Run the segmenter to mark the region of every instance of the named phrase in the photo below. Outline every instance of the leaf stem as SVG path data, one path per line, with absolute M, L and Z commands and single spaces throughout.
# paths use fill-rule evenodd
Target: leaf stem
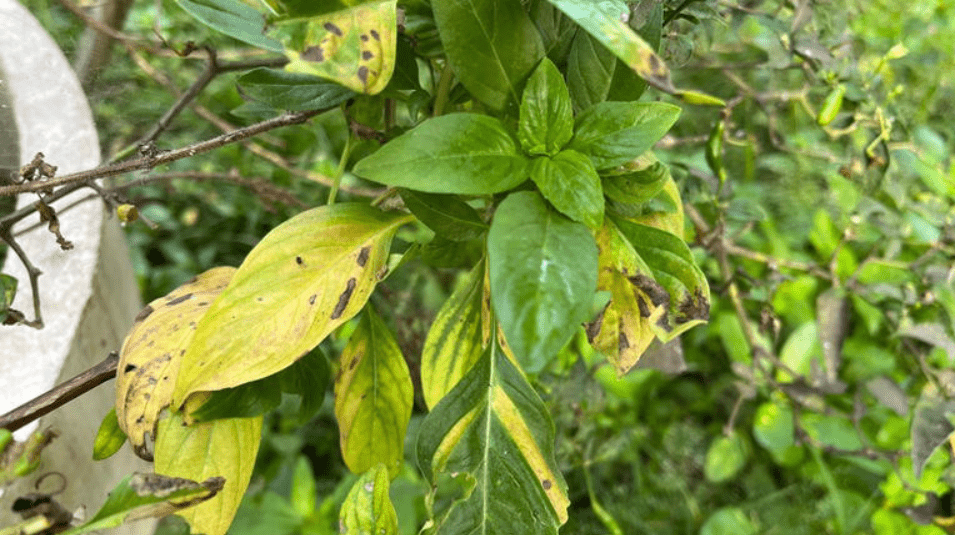
M 444 108 L 448 102 L 453 74 L 450 63 L 446 62 L 441 72 L 437 89 L 436 94 L 433 111 L 433 118 L 443 114 Z
M 353 135 L 349 132 L 340 159 L 329 193 L 327 205 L 333 205 L 339 189 L 341 180 L 348 162 L 352 148 Z

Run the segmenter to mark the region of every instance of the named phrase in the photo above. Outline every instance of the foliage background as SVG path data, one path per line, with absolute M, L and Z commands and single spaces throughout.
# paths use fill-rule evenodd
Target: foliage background
M 918 400 L 928 384 L 942 391 L 955 355 L 955 293 L 952 289 L 954 171 L 950 153 L 955 9 L 941 1 L 900 4 L 886 1 L 692 1 L 667 3 L 683 9 L 666 27 L 662 47 L 679 87 L 698 88 L 728 101 L 728 111 L 689 107 L 656 153 L 670 165 L 690 206 L 688 229 L 714 289 L 711 322 L 682 337 L 687 371 L 675 376 L 641 368 L 621 379 L 583 343 L 571 345 L 562 362 L 539 385 L 554 414 L 559 434 L 558 454 L 570 486 L 573 511 L 565 533 L 879 533 L 946 533 L 955 522 L 950 488 L 955 484 L 948 449 L 938 449 L 920 479 L 912 473 L 910 429 Z M 129 191 L 154 228 L 140 222 L 126 227 L 144 300 L 160 297 L 197 273 L 217 265 L 237 265 L 264 233 L 299 210 L 324 202 L 328 190 L 235 144 L 202 157 L 176 162 L 162 172 L 226 175 L 281 187 L 282 193 L 210 180 L 162 180 Z M 333 533 L 339 504 L 354 479 L 341 462 L 330 394 L 318 416 L 303 427 L 284 406 L 269 416 L 253 483 L 231 533 Z M 203 66 L 197 59 L 137 55 L 117 45 L 113 58 L 88 87 L 106 159 L 141 137 L 176 98 L 156 80 L 164 76 L 181 91 L 195 80 Z M 413 373 L 429 321 L 460 278 L 456 272 L 420 261 L 388 279 L 374 304 L 394 326 Z M 333 111 L 304 126 L 275 131 L 255 142 L 287 158 L 293 167 L 332 176 L 344 145 L 342 115 Z M 133 3 L 124 32 L 152 39 L 154 28 L 177 49 L 189 41 L 215 46 L 222 58 L 240 59 L 247 48 L 196 23 L 169 0 Z M 236 89 L 235 74 L 216 78 L 197 101 L 213 115 L 239 126 L 259 114 Z M 391 489 L 404 533 L 413 534 L 424 518 L 424 485 L 410 461 Z M 71 57 L 84 25 L 55 1 L 29 0 L 25 3 Z M 161 146 L 177 147 L 221 132 L 193 110 L 185 112 L 162 137 Z M 817 112 L 839 83 L 847 88 L 840 112 L 827 127 L 818 125 Z M 826 343 L 837 347 L 838 376 L 825 376 Z M 312 513 L 303 498 L 312 484 L 320 506 Z M 413 437 L 424 407 L 419 398 L 408 436 Z M 722 119 L 725 133 L 720 149 L 711 133 Z M 766 362 L 781 363 L 792 372 L 766 372 Z M 345 187 L 374 187 L 346 174 Z M 831 321 L 844 306 L 845 323 Z M 643 99 L 666 99 L 651 89 Z M 167 533 L 183 528 L 170 521 Z

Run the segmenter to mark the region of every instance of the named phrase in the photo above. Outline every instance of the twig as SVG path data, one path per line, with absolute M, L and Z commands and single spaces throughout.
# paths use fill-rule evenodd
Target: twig
M 22 320 L 21 323 L 38 329 L 43 327 L 43 322 L 40 303 L 38 279 L 43 272 L 31 263 L 28 257 L 19 244 L 11 235 L 9 228 L 0 229 L 0 240 L 4 241 L 13 250 L 20 260 L 27 272 L 30 281 L 34 310 L 34 320 L 30 321 Z
M 0 417 L 0 428 L 14 431 L 30 423 L 62 406 L 99 385 L 115 377 L 119 357 L 116 352 L 111 352 L 109 356 L 97 365 L 56 386 L 49 391 L 29 401 Z

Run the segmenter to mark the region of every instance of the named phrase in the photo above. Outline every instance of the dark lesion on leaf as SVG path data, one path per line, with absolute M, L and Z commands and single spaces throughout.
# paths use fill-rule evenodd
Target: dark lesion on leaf
M 368 81 L 369 70 L 366 66 L 362 66 L 357 69 L 357 76 L 363 84 L 367 85 Z
M 349 370 L 353 370 L 358 364 L 360 360 L 360 355 L 355 355 L 355 357 L 350 361 L 349 366 Z
M 325 60 L 323 51 L 321 47 L 315 46 L 309 46 L 301 53 L 300 58 L 307 61 L 318 62 L 322 62 Z
M 621 331 L 618 337 L 618 353 L 622 353 L 631 346 L 625 332 Z
M 308 298 L 309 305 L 314 305 L 317 298 L 317 294 L 313 294 Z
M 370 255 L 370 247 L 366 246 L 361 248 L 357 257 L 357 264 L 361 267 L 365 266 Z
M 680 323 L 684 323 L 694 320 L 701 320 L 708 321 L 710 305 L 701 288 L 697 288 L 692 296 L 688 294 L 681 301 L 678 306 L 679 315 L 677 319 Z
M 330 317 L 332 319 L 338 319 L 344 312 L 349 302 L 357 283 L 356 278 L 353 277 L 348 280 L 345 291 L 340 295 L 339 300 L 334 309 Z
M 129 373 L 136 370 L 137 368 L 135 365 L 131 364 L 127 364 L 124 369 L 124 373 Z
M 303 266 L 304 268 L 304 263 L 305 265 L 303 258 L 300 256 L 296 256 L 295 258 L 296 264 L 299 266 Z
M 548 479 L 543 479 L 541 483 L 544 490 L 550 490 L 551 487 L 552 489 L 552 482 Z
M 323 23 L 323 28 L 332 33 L 340 37 L 343 36 L 343 31 L 336 25 L 330 22 Z
M 668 308 L 670 304 L 670 296 L 666 289 L 651 277 L 641 274 L 628 277 L 629 282 L 643 292 L 651 301 L 655 307 L 663 306 Z
M 588 342 L 593 343 L 593 342 L 599 334 L 601 330 L 605 313 L 611 303 L 609 300 L 608 302 L 604 307 L 591 322 L 585 324 L 585 330 L 588 340 Z
M 363 60 L 367 61 L 372 59 L 375 55 L 370 51 L 365 50 L 367 51 L 363 51 L 361 55 Z
M 169 300 L 166 304 L 170 306 L 179 304 L 188 300 L 193 297 L 193 293 L 189 293 L 179 297 Z
M 379 33 L 375 30 L 373 28 L 370 32 L 372 36 L 375 40 L 380 41 L 380 37 Z
M 150 315 L 155 311 L 151 306 L 147 305 L 139 312 L 135 318 L 134 322 L 140 322 L 146 319 Z

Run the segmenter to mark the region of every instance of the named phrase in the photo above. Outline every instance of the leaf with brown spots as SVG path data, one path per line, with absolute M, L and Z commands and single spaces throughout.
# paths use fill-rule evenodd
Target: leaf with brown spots
M 286 56 L 291 60 L 285 69 L 290 72 L 313 75 L 332 80 L 359 93 L 376 94 L 385 88 L 393 74 L 396 58 L 396 45 L 397 9 L 395 0 L 368 2 L 341 10 L 304 19 L 295 17 L 277 21 L 272 32 L 284 44 Z
M 231 267 L 219 267 L 209 270 L 164 296 L 149 303 L 137 317 L 136 322 L 125 339 L 121 352 L 116 383 L 116 413 L 120 428 L 128 435 L 135 451 L 140 457 L 152 459 L 147 447 L 147 434 L 154 437 L 156 424 L 160 412 L 170 404 L 182 356 L 191 340 L 197 324 L 215 298 L 228 284 L 236 270 Z
M 413 220 L 413 216 L 399 213 L 386 213 L 364 204 L 340 203 L 303 212 L 272 230 L 248 255 L 228 287 L 213 304 L 199 325 L 191 345 L 183 358 L 175 393 L 175 406 L 179 407 L 192 393 L 225 389 L 266 377 L 285 369 L 318 344 L 335 329 L 360 311 L 378 281 L 377 274 L 386 263 L 392 237 L 399 226 Z

